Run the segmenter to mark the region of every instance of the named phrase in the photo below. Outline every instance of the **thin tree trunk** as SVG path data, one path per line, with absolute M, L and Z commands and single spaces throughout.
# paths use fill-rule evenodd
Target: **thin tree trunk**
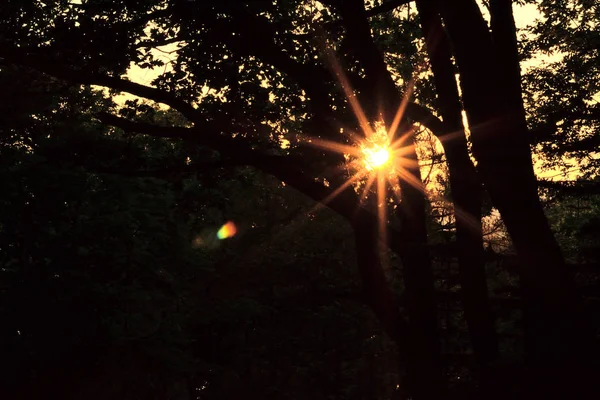
M 424 194 L 409 184 L 400 181 L 402 200 L 397 209 L 397 214 L 401 221 L 401 240 L 406 249 L 399 256 L 402 264 L 411 334 L 410 346 L 415 352 L 411 360 L 414 364 L 414 374 L 409 375 L 409 380 L 413 381 L 415 386 L 414 395 L 416 399 L 437 399 L 444 396 L 444 383 L 441 354 L 441 346 L 438 327 L 433 284 L 434 278 L 427 246 L 427 238 Z
M 439 137 L 445 150 L 450 176 L 450 184 L 455 212 L 459 267 L 459 274 L 466 319 L 477 365 L 483 382 L 488 380 L 488 367 L 498 359 L 498 342 L 488 292 L 483 255 L 483 239 L 481 221 L 482 200 L 481 188 L 475 168 L 468 155 L 467 143 L 462 122 L 462 110 L 448 40 L 442 26 L 441 20 L 435 9 L 430 6 L 427 1 L 417 0 L 416 3 L 438 94 L 438 105 L 445 124 L 447 124 L 450 137 L 447 141 L 443 135 Z
M 401 260 L 407 298 L 407 309 L 409 318 L 410 336 L 409 340 L 410 362 L 408 381 L 412 387 L 411 394 L 415 399 L 437 399 L 442 397 L 445 391 L 441 358 L 441 351 L 434 295 L 434 280 L 428 251 L 425 212 L 425 197 L 422 189 L 416 188 L 404 180 L 399 180 L 402 193 L 402 201 L 398 206 L 398 215 L 402 223 L 400 236 L 392 240 L 399 240 L 404 248 L 399 256 Z M 367 82 L 371 89 L 369 98 L 375 105 L 379 99 L 383 99 L 382 115 L 386 126 L 390 126 L 401 103 L 401 97 L 388 71 L 381 53 L 377 48 L 373 40 L 362 0 L 354 0 L 341 3 L 338 7 L 347 29 L 347 39 L 352 46 L 354 53 L 365 69 Z M 408 171 L 416 182 L 421 182 L 419 167 L 413 167 Z M 405 144 L 409 147 L 415 143 L 412 135 Z M 369 232 L 374 237 L 378 237 L 377 232 Z M 407 157 L 417 158 L 415 152 Z
M 400 368 L 405 371 L 400 390 L 404 395 L 409 394 L 415 399 L 439 399 L 443 397 L 443 383 L 439 360 L 430 354 L 437 354 L 429 348 L 429 338 L 424 339 L 421 331 L 413 326 L 412 319 L 410 325 L 403 319 L 400 313 L 396 297 L 388 282 L 383 269 L 379 252 L 378 232 L 358 222 L 353 225 L 355 237 L 357 261 L 363 287 L 368 304 L 384 327 L 386 334 L 398 345 L 400 358 Z M 411 262 L 407 258 L 406 251 L 402 258 L 402 262 Z M 414 257 L 415 252 L 408 257 Z

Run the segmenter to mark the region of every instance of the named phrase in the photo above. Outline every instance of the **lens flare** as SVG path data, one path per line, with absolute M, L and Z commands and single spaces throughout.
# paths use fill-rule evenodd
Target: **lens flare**
M 381 168 L 385 166 L 390 160 L 390 153 L 388 148 L 378 146 L 376 147 L 363 149 L 365 166 L 368 170 L 372 170 Z
M 235 225 L 232 221 L 229 221 L 221 227 L 218 231 L 217 234 L 217 238 L 221 240 L 232 237 L 236 234 L 237 230 L 237 229 Z
M 352 112 L 356 118 L 357 126 L 351 128 L 344 125 L 339 131 L 344 135 L 338 138 L 330 137 L 326 139 L 321 137 L 300 135 L 300 139 L 309 145 L 340 154 L 344 157 L 345 161 L 339 169 L 347 176 L 334 176 L 337 187 L 314 208 L 318 209 L 329 202 L 335 197 L 352 188 L 358 193 L 362 191 L 359 198 L 361 207 L 369 200 L 368 207 L 376 207 L 379 221 L 379 238 L 381 243 L 386 243 L 387 210 L 389 203 L 388 194 L 393 194 L 399 203 L 401 199 L 401 189 L 405 183 L 425 192 L 419 174 L 419 164 L 413 139 L 417 125 L 408 123 L 404 117 L 409 100 L 412 95 L 416 78 L 411 78 L 404 95 L 391 121 L 385 122 L 391 115 L 381 112 L 377 115 L 367 116 L 361 105 L 346 73 L 331 47 L 324 42 L 322 47 L 326 60 L 326 64 L 337 79 Z M 420 75 L 416 70 L 414 77 Z M 369 195 L 376 194 L 375 198 Z

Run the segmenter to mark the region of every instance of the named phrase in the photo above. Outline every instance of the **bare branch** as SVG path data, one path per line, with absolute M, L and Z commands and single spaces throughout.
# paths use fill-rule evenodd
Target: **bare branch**
M 183 42 L 186 40 L 179 37 L 175 37 L 173 38 L 167 39 L 160 41 L 155 41 L 151 42 L 147 41 L 142 41 L 135 46 L 137 48 L 153 48 L 161 51 L 163 51 L 157 48 L 165 46 L 172 44 Z

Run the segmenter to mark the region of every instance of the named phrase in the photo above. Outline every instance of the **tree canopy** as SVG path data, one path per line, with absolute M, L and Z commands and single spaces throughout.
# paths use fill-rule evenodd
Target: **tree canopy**
M 3 188 L 1 217 L 3 342 L 9 350 L 13 393 L 28 385 L 27 399 L 57 393 L 64 397 L 171 398 L 232 398 L 251 392 L 255 397 L 328 398 L 528 398 L 534 395 L 582 398 L 595 390 L 592 378 L 597 371 L 597 325 L 589 299 L 597 272 L 575 274 L 572 264 L 596 265 L 598 132 L 599 4 L 581 0 L 513 2 L 509 0 L 267 1 L 142 0 L 8 1 L 0 5 L 0 80 L 6 91 L 1 103 L 0 144 Z M 538 182 L 533 162 L 539 158 L 546 168 L 576 169 L 585 182 Z M 535 5 L 541 17 L 525 30 L 516 29 L 515 16 L 522 2 Z M 238 235 L 228 239 L 215 232 L 228 221 L 234 221 Z M 142 83 L 131 68 L 156 76 Z M 114 95 L 125 92 L 131 97 L 117 101 Z M 498 302 L 496 291 L 510 294 Z

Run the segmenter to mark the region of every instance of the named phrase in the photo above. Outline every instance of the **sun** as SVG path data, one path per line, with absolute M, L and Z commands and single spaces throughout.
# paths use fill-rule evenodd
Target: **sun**
M 364 137 L 356 141 L 355 145 L 359 150 L 354 158 L 359 162 L 355 166 L 356 169 L 364 169 L 366 173 L 370 174 L 377 173 L 384 173 L 391 172 L 398 160 L 398 154 L 395 144 L 391 144 L 391 138 L 384 124 L 380 120 L 373 125 L 373 128 L 365 133 Z
M 341 169 L 348 175 L 346 180 L 328 195 L 320 204 L 326 204 L 342 192 L 350 187 L 354 187 L 356 191 L 360 193 L 359 201 L 361 205 L 368 201 L 371 205 L 375 207 L 379 222 L 379 239 L 383 244 L 386 240 L 387 209 L 389 202 L 388 194 L 392 193 L 398 201 L 402 201 L 398 179 L 404 179 L 410 184 L 418 185 L 407 171 L 414 162 L 404 157 L 412 151 L 411 146 L 405 146 L 406 139 L 412 132 L 404 132 L 398 137 L 394 137 L 393 131 L 386 127 L 382 121 L 377 121 L 363 125 L 363 132 L 350 132 L 344 131 L 350 139 L 347 144 L 311 137 L 307 140 L 311 145 L 342 154 L 346 160 Z M 375 198 L 370 197 L 370 193 L 375 194 Z M 321 208 L 318 204 L 315 208 Z
M 379 239 L 383 244 L 386 240 L 387 208 L 392 200 L 387 196 L 391 193 L 399 204 L 402 200 L 401 182 L 410 185 L 424 192 L 423 184 L 414 172 L 419 170 L 419 164 L 415 157 L 414 143 L 408 139 L 413 136 L 415 125 L 401 124 L 404 119 L 404 113 L 414 88 L 415 79 L 411 79 L 392 121 L 384 122 L 383 114 L 367 116 L 360 104 L 341 65 L 331 50 L 325 49 L 329 66 L 337 78 L 346 98 L 348 106 L 356 118 L 357 125 L 351 128 L 344 126 L 340 128 L 340 132 L 347 137 L 334 140 L 329 140 L 313 136 L 304 137 L 307 144 L 343 155 L 345 161 L 339 168 L 345 175 L 334 190 L 315 207 L 319 208 L 352 186 L 360 193 L 359 206 L 364 205 L 370 198 L 369 207 L 376 207 L 379 223 Z M 375 194 L 375 198 L 371 197 L 371 193 Z
M 390 161 L 390 150 L 388 147 L 380 146 L 374 146 L 372 147 L 366 147 L 362 149 L 364 160 L 365 167 L 368 170 L 375 170 L 380 169 L 386 166 Z

